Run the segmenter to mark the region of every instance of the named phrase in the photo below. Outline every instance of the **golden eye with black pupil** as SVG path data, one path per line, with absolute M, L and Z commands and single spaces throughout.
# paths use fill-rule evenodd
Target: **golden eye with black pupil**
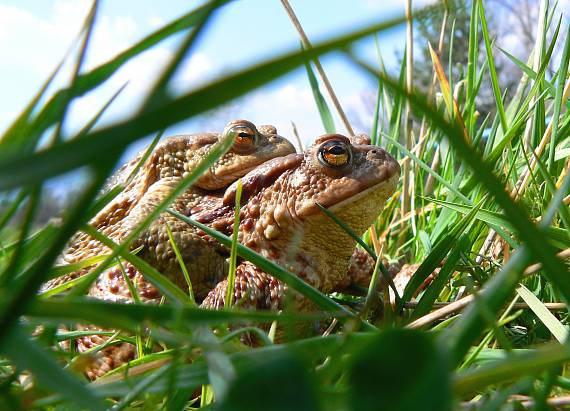
M 257 141 L 257 134 L 256 130 L 246 126 L 240 125 L 231 128 L 230 132 L 234 137 L 234 141 L 236 146 L 247 148 L 255 145 Z
M 350 163 L 352 158 L 352 153 L 350 149 L 346 143 L 339 141 L 328 141 L 321 146 L 318 152 L 319 161 L 323 164 L 327 166 L 338 167 L 342 167 Z

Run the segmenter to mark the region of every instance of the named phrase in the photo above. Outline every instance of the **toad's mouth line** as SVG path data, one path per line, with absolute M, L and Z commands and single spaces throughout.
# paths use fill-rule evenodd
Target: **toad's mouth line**
M 330 211 L 334 212 L 345 207 L 350 204 L 355 202 L 364 197 L 366 197 L 372 192 L 378 191 L 380 195 L 384 194 L 385 198 L 382 200 L 386 200 L 394 191 L 399 179 L 399 174 L 395 174 L 386 180 L 382 181 L 363 190 L 356 194 L 352 195 L 345 199 L 335 203 L 326 206 Z

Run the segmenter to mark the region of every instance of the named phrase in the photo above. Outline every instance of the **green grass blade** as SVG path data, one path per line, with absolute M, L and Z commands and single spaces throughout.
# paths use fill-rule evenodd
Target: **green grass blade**
M 83 135 L 88 133 L 97 123 L 106 111 L 116 99 L 124 90 L 128 84 L 126 81 L 105 103 L 90 121 L 79 131 L 78 135 Z
M 551 121 L 552 121 L 552 133 L 550 143 L 548 161 L 548 169 L 551 175 L 554 175 L 555 158 L 555 148 L 557 143 L 559 119 L 561 110 L 562 100 L 566 78 L 565 72 L 567 74 L 570 58 L 570 29 L 567 29 L 566 40 L 558 72 L 558 77 L 554 105 L 554 110 Z
M 165 130 L 159 130 L 145 151 L 136 165 L 130 173 L 126 180 L 125 185 L 131 182 L 150 156 L 156 146 L 163 135 Z
M 383 134 L 384 138 L 385 138 L 400 151 L 410 158 L 423 170 L 435 178 L 439 182 L 444 186 L 450 190 L 450 192 L 457 196 L 459 198 L 468 203 L 471 203 L 471 200 L 462 193 L 458 188 L 451 184 L 441 176 L 433 170 L 432 170 L 430 166 L 423 161 L 412 152 L 404 147 L 404 146 L 390 136 Z
M 62 102 L 71 94 L 70 98 L 79 97 L 94 89 L 110 78 L 114 74 L 125 64 L 133 58 L 173 35 L 193 26 L 203 19 L 210 6 L 206 4 L 195 9 L 152 33 L 134 45 L 122 52 L 112 59 L 98 66 L 87 73 L 79 75 L 73 89 L 67 88 L 58 91 L 41 110 L 37 116 L 33 124 L 33 129 L 40 133 L 44 132 L 52 125 L 56 123 L 61 116 Z M 228 3 L 232 0 L 225 0 L 221 3 Z
M 198 20 L 191 31 L 187 35 L 170 61 L 168 65 L 162 72 L 145 101 L 141 110 L 144 111 L 153 105 L 167 94 L 166 87 L 170 80 L 192 48 L 198 38 L 202 33 L 204 29 L 216 10 L 225 1 L 217 0 L 211 0 L 206 5 L 205 13 Z
M 468 54 L 466 90 L 467 95 L 466 98 L 468 107 L 474 108 L 474 103 L 476 95 L 475 81 L 476 77 L 477 64 L 479 40 L 478 37 L 478 1 L 471 1 L 471 16 L 469 30 L 469 37 Z
M 402 302 L 398 307 L 398 311 L 403 308 L 403 303 L 409 301 L 425 280 L 435 269 L 459 240 L 459 238 L 472 222 L 477 212 L 482 204 L 482 202 L 472 209 L 470 213 L 462 217 L 459 222 L 454 225 L 450 232 L 446 235 L 435 245 L 430 253 L 420 265 L 406 286 L 402 298 Z M 418 317 L 423 313 L 427 311 L 433 302 L 427 298 L 420 308 L 420 313 L 414 319 Z
M 504 228 L 511 231 L 517 231 L 514 225 L 508 220 L 504 214 L 483 209 L 480 209 L 477 213 L 476 218 L 488 224 L 495 226 Z M 570 242 L 566 230 L 556 227 L 551 226 L 546 229 L 547 237 L 553 241 L 553 244 L 560 248 L 565 248 L 570 247 Z M 453 203 L 431 198 L 425 198 L 429 201 L 458 212 L 465 214 L 469 213 L 472 209 L 472 207 L 456 203 Z
M 239 240 L 238 239 L 240 218 L 242 183 L 241 177 L 237 182 L 235 199 L 233 228 L 230 251 L 229 269 L 225 299 L 225 307 L 227 308 L 232 306 L 234 302 L 234 295 L 237 260 L 237 248 Z
M 502 95 L 500 90 L 496 68 L 495 66 L 493 52 L 486 20 L 485 11 L 482 0 L 478 0 L 479 15 L 484 42 L 487 56 L 487 62 L 489 70 L 489 74 L 491 79 L 492 88 L 495 99 L 503 133 L 505 134 L 508 129 L 508 123 L 504 108 Z
M 160 379 L 170 371 L 169 367 L 164 367 L 160 369 L 152 374 L 147 376 L 142 380 L 132 387 L 132 390 L 126 395 L 117 403 L 112 407 L 112 411 L 119 411 L 124 409 L 130 405 L 135 399 L 145 392 L 152 385 L 158 380 Z
M 570 358 L 570 348 L 566 345 L 561 345 L 557 343 L 529 352 L 514 354 L 503 360 L 495 361 L 487 365 L 474 369 L 467 370 L 456 375 L 454 379 L 453 388 L 456 395 L 464 395 L 471 392 L 476 392 L 484 388 L 492 385 L 519 379 L 526 375 L 532 375 L 534 380 L 536 375 L 543 371 L 550 369 L 568 361 Z
M 119 246 L 106 236 L 87 224 L 82 230 L 111 249 L 113 253 L 117 252 L 119 256 L 132 264 L 143 273 L 144 277 L 156 287 L 160 290 L 160 292 L 173 301 L 182 304 L 187 303 L 188 297 L 184 294 L 180 288 L 167 278 L 158 272 L 156 269 L 136 255 L 132 254 L 126 250 L 119 250 Z
M 115 159 L 111 157 L 101 161 L 100 168 L 107 167 L 107 171 L 103 169 L 87 187 L 74 208 L 70 210 L 67 219 L 57 232 L 51 244 L 47 247 L 45 252 L 30 268 L 25 270 L 21 275 L 22 281 L 10 287 L 10 294 L 2 301 L 0 313 L 0 343 L 5 340 L 6 335 L 19 317 L 19 313 L 24 311 L 44 280 L 47 273 L 69 239 L 83 221 L 83 215 L 88 206 L 92 202 L 103 183 L 106 175 L 110 170 Z
M 563 344 L 566 340 L 568 335 L 568 328 L 563 325 L 530 290 L 521 284 L 516 291 L 519 296 L 525 301 L 533 312 L 559 342 Z
M 233 309 L 229 311 L 204 309 L 189 305 L 184 306 L 144 304 L 137 305 L 131 304 L 124 304 L 107 301 L 101 301 L 84 297 L 71 297 L 64 300 L 60 299 L 36 300 L 26 309 L 25 314 L 31 318 L 42 319 L 48 319 L 52 321 L 78 321 L 92 323 L 111 328 L 116 328 L 134 332 L 139 324 L 150 322 L 163 327 L 178 327 L 181 323 L 190 327 L 250 321 L 262 322 L 283 321 L 313 321 L 329 317 L 322 313 L 297 313 L 291 314 L 266 311 L 237 310 Z M 337 312 L 341 317 L 347 315 Z
M 428 313 L 432 308 L 434 303 L 443 289 L 445 285 L 453 273 L 457 263 L 460 258 L 460 254 L 465 248 L 465 241 L 466 237 L 463 235 L 452 248 L 440 271 L 434 280 L 429 286 L 420 299 L 417 306 L 413 311 L 410 320 L 413 321 Z
M 87 50 L 89 46 L 93 30 L 96 20 L 99 1 L 97 0 L 93 0 L 91 8 L 85 20 L 82 31 L 85 32 L 73 69 L 72 76 L 69 88 L 72 89 L 76 86 L 78 76 L 84 62 Z M 69 106 L 72 100 L 70 94 L 66 94 L 62 102 L 61 111 L 61 115 L 59 116 L 55 130 L 51 140 L 51 144 L 55 144 L 61 142 L 61 133 L 66 119 Z
M 538 80 L 539 76 L 533 69 L 523 62 L 511 54 L 507 51 L 499 47 L 498 47 L 500 51 L 504 53 L 506 57 L 507 57 L 524 73 L 530 78 L 534 80 Z M 544 84 L 548 90 L 550 95 L 554 97 L 556 93 L 556 89 L 552 83 L 544 79 Z
M 313 70 L 309 62 L 305 62 L 305 66 L 309 82 L 318 111 L 326 133 L 335 133 L 335 127 L 333 119 L 332 114 L 320 90 L 318 82 Z
M 170 244 L 174 251 L 175 255 L 184 277 L 188 287 L 188 296 L 191 304 L 196 305 L 196 303 L 191 280 L 190 275 L 188 271 L 179 248 L 176 243 L 169 225 L 165 219 L 164 221 L 165 227 L 167 232 Z
M 555 250 L 549 243 L 542 241 L 542 234 L 538 227 L 530 221 L 527 211 L 520 204 L 513 201 L 505 190 L 503 185 L 493 172 L 493 167 L 483 160 L 478 152 L 465 141 L 461 129 L 456 125 L 448 122 L 418 93 L 411 95 L 395 81 L 378 73 L 363 63 L 359 63 L 360 67 L 364 67 L 382 78 L 384 85 L 390 88 L 410 101 L 417 111 L 422 113 L 431 119 L 432 124 L 443 132 L 447 137 L 450 144 L 463 162 L 473 170 L 473 176 L 482 183 L 494 198 L 497 204 L 503 208 L 505 214 L 528 246 L 529 250 L 538 261 L 542 262 L 546 274 L 551 281 L 559 288 L 561 293 L 567 301 L 570 301 L 570 283 L 566 281 L 564 274 L 566 270 L 564 265 L 555 255 Z

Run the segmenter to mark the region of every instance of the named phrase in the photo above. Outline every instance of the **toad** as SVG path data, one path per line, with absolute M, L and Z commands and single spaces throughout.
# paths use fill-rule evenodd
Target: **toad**
M 243 177 L 242 204 L 238 237 L 240 242 L 275 262 L 325 293 L 333 291 L 346 282 L 347 273 L 356 241 L 318 208 L 316 202 L 332 211 L 360 236 L 369 227 L 382 209 L 386 200 L 395 190 L 399 178 L 400 166 L 385 150 L 336 134 L 329 134 L 318 138 L 303 154 L 293 154 L 268 161 Z M 237 267 L 234 300 L 246 307 L 276 309 L 282 307 L 285 286 L 250 263 L 246 261 Z M 196 214 L 194 218 L 228 234 L 232 231 L 233 212 L 231 206 L 235 200 L 236 186 L 235 182 L 226 192 L 222 201 L 224 210 L 208 211 Z M 202 307 L 219 308 L 224 306 L 227 280 L 223 280 L 208 295 L 202 303 Z
M 308 283 L 326 293 L 344 288 L 355 279 L 348 278 L 349 266 L 352 271 L 369 271 L 371 258 L 361 250 L 355 251 L 356 241 L 320 210 L 316 203 L 328 208 L 360 235 L 369 227 L 380 212 L 387 198 L 394 192 L 399 176 L 399 165 L 384 149 L 367 144 L 368 140 L 349 138 L 336 134 L 321 136 L 302 154 L 292 154 L 267 161 L 243 177 L 242 203 L 238 236 L 240 242 L 303 278 Z M 278 282 L 246 261 L 237 267 L 235 302 L 249 296 L 242 304 L 258 308 L 277 308 L 283 290 Z M 228 235 L 232 235 L 236 186 L 234 182 L 221 198 L 210 196 L 208 200 L 191 208 L 188 214 L 192 218 Z M 121 275 L 107 274 L 99 277 L 89 294 L 104 299 L 131 302 L 132 297 Z M 204 308 L 220 308 L 224 306 L 226 280 L 222 280 L 201 303 Z M 157 290 L 143 278 L 137 278 L 135 268 L 127 264 L 129 276 L 138 279 L 139 289 L 155 289 L 155 299 L 160 298 Z M 280 296 L 270 302 L 262 300 L 270 294 Z M 260 289 L 270 284 L 280 291 Z M 360 272 L 355 278 L 367 276 Z M 200 232 L 208 242 L 208 237 Z M 215 276 L 225 275 L 226 271 Z
M 200 177 L 193 186 L 176 199 L 171 208 L 188 215 L 190 209 L 207 200 L 210 195 L 214 198 L 237 179 L 264 162 L 273 158 L 288 155 L 296 151 L 289 141 L 278 135 L 274 126 L 256 126 L 247 120 L 237 120 L 229 122 L 222 133 L 208 133 L 173 136 L 158 144 L 141 167 L 137 169 L 145 150 L 121 168 L 109 181 L 108 186 L 118 184 L 124 185 L 124 190 L 100 211 L 89 224 L 119 244 L 151 213 L 155 206 L 168 196 L 172 191 L 223 138 L 229 138 L 234 141 L 233 146 Z M 180 245 L 181 252 L 198 296 L 202 298 L 220 279 L 217 274 L 223 275 L 226 264 L 225 258 L 201 237 L 196 234 L 196 230 L 163 212 L 130 246 L 132 250 L 141 247 L 139 255 L 176 283 L 183 286 L 183 277 L 165 228 L 168 223 L 176 244 Z M 94 256 L 111 252 L 106 247 L 86 234 L 80 232 L 71 241 L 66 251 L 60 258 L 59 264 L 69 264 Z M 45 291 L 85 274 L 91 267 L 48 281 L 41 289 Z M 149 293 L 153 294 L 152 288 L 147 288 Z
M 349 139 L 339 134 L 329 134 L 318 138 L 303 154 L 291 154 L 269 160 L 243 176 L 242 206 L 240 212 L 239 241 L 304 279 L 308 283 L 324 292 L 330 292 L 345 284 L 349 265 L 356 242 L 317 207 L 316 202 L 328 208 L 360 235 L 367 229 L 381 211 L 385 201 L 394 192 L 399 176 L 400 166 L 386 151 L 363 140 Z M 248 262 L 240 262 L 236 272 L 234 301 L 246 308 L 279 309 L 283 305 L 286 286 Z M 191 217 L 227 234 L 231 234 L 234 219 L 233 208 L 237 187 L 234 183 L 220 196 L 210 196 L 207 201 L 186 209 Z M 124 343 L 117 346 L 107 347 L 100 351 L 100 356 L 87 370 L 87 374 L 92 380 L 135 357 L 134 346 Z M 133 302 L 122 276 L 112 276 L 108 272 L 101 275 L 90 291 L 90 295 L 109 300 Z M 217 309 L 223 307 L 227 280 L 222 280 L 210 291 L 202 302 L 201 307 Z M 92 335 L 77 340 L 80 353 L 105 342 L 107 337 Z M 136 269 L 127 263 L 126 274 L 134 280 L 138 290 L 154 288 L 136 273 Z M 302 308 L 306 301 L 296 295 L 297 308 Z M 160 297 L 157 293 L 145 301 L 157 301 Z M 193 232 L 208 241 L 204 233 Z M 215 276 L 226 274 L 225 270 Z

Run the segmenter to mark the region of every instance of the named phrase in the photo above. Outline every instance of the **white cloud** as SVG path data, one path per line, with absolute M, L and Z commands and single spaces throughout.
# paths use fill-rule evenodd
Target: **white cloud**
M 25 27 L 28 27 L 36 22 L 33 15 L 25 10 L 10 6 L 2 5 L 0 3 L 0 44 L 4 44 L 12 35 L 12 33 L 20 27 L 23 32 Z
M 55 2 L 51 15 L 47 19 L 41 18 L 22 8 L 0 5 L 0 48 L 3 54 L 3 64 L 12 67 L 22 66 L 42 73 L 46 72 L 46 67 L 53 67 L 61 58 L 72 40 L 77 34 L 87 9 L 80 13 L 77 8 L 68 7 L 71 2 Z
M 187 91 L 214 78 L 214 74 L 218 73 L 218 70 L 215 70 L 213 61 L 204 53 L 197 52 L 193 54 L 182 63 L 177 72 L 172 79 L 171 88 L 176 92 L 182 92 Z
M 280 134 L 293 139 L 292 126 L 290 122 L 294 122 L 304 144 L 310 141 L 316 136 L 324 133 L 310 88 L 292 84 L 288 84 L 271 91 L 260 90 L 249 96 L 245 97 L 241 104 L 242 117 L 249 119 L 256 124 L 271 124 L 277 127 Z
M 154 15 L 149 17 L 148 16 L 147 23 L 151 28 L 156 29 L 161 27 L 166 24 L 164 18 Z

